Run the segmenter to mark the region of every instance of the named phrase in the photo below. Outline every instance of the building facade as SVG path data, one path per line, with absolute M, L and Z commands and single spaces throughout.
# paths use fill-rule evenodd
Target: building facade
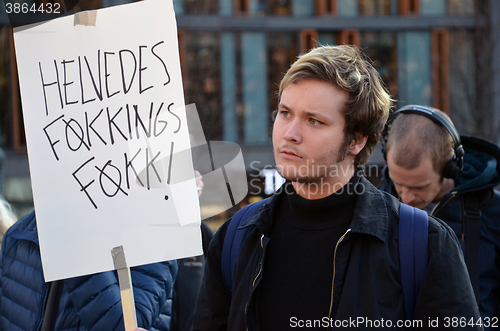
M 273 177 L 279 182 L 279 177 L 272 175 L 274 162 L 270 136 L 272 125 L 271 113 L 277 106 L 276 91 L 282 76 L 299 54 L 319 44 L 354 44 L 359 46 L 375 63 L 397 105 L 420 104 L 436 107 L 448 113 L 461 133 L 473 134 L 500 143 L 500 2 L 492 0 L 173 0 L 178 26 L 179 45 L 186 103 L 195 103 L 208 141 L 222 140 L 237 142 L 242 148 L 248 173 L 250 197 L 269 195 Z M 26 25 L 28 18 L 10 18 L 1 18 L 0 93 L 0 113 L 1 146 L 3 150 L 0 182 L 3 196 L 23 210 L 31 207 L 29 176 L 12 38 L 12 25 Z M 130 2 L 125 0 L 82 0 L 78 1 L 65 1 L 65 9 L 74 11 L 107 7 Z M 369 165 L 382 165 L 383 159 L 378 149 L 369 161 Z M 368 175 L 376 182 L 379 173 L 373 168 Z M 37 4 L 48 0 L 36 0 Z

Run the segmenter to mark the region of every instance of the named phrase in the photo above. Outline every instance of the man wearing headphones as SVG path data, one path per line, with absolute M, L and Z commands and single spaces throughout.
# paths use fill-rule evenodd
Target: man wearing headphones
M 500 316 L 500 193 L 493 188 L 500 183 L 500 149 L 497 145 L 476 137 L 460 136 L 448 116 L 439 110 L 417 105 L 410 105 L 399 109 L 390 116 L 383 134 L 382 147 L 387 164 L 383 171 L 383 184 L 378 188 L 393 194 L 406 204 L 426 210 L 430 214 L 443 220 L 452 228 L 461 242 L 469 274 L 482 316 L 490 318 Z

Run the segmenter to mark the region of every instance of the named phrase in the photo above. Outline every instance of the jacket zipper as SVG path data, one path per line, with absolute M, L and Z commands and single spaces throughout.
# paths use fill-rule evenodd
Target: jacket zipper
M 262 270 L 262 262 L 261 260 L 259 271 L 255 278 L 254 279 L 253 283 L 252 284 L 252 288 L 254 287 L 257 280 L 261 274 Z M 260 244 L 262 251 L 263 249 L 263 241 L 264 235 L 263 233 L 260 239 Z
M 441 206 L 438 202 L 438 205 L 435 206 L 434 209 L 431 213 L 432 216 L 436 216 L 442 208 L 444 208 L 457 194 L 456 190 L 455 192 L 452 192 L 452 194 Z
M 263 266 L 261 261 L 258 273 L 255 277 L 252 283 L 252 289 L 253 289 L 257 280 L 260 276 L 261 275 Z M 260 244 L 262 251 L 263 249 L 263 242 L 264 234 L 262 234 L 260 240 Z M 248 300 L 245 304 L 245 321 L 247 318 L 247 316 Z M 248 326 L 246 326 L 246 330 L 248 331 Z
M 328 320 L 332 319 L 331 318 L 332 311 L 333 307 L 334 292 L 335 272 L 335 264 L 337 249 L 341 241 L 342 242 L 346 236 L 351 230 L 352 229 L 348 229 L 344 234 L 337 242 L 334 250 L 333 265 L 333 275 L 332 279 L 331 296 L 331 302 L 329 312 Z

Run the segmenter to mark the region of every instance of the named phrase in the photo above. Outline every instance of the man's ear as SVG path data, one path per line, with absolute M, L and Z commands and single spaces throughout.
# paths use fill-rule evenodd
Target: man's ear
M 352 141 L 349 147 L 349 151 L 351 155 L 358 155 L 365 146 L 367 141 L 368 136 L 364 136 L 360 133 L 356 133 L 356 139 Z

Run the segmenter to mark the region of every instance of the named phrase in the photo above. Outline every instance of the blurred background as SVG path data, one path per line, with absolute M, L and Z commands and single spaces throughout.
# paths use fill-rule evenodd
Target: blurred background
M 242 146 L 250 192 L 244 201 L 230 210 L 205 220 L 215 229 L 244 204 L 269 196 L 282 181 L 275 171 L 270 135 L 272 123 L 271 114 L 277 105 L 276 91 L 282 76 L 299 54 L 320 44 L 354 44 L 360 47 L 375 63 L 398 107 L 408 104 L 420 104 L 436 107 L 449 114 L 460 133 L 476 135 L 498 144 L 500 140 L 500 1 L 496 0 L 173 0 L 177 20 L 179 46 L 186 104 L 195 103 L 208 141 L 232 141 Z M 32 210 L 33 204 L 13 41 L 11 28 L 85 10 L 98 9 L 132 2 L 128 0 L 3 0 L 0 16 L 0 192 L 20 216 Z M 50 3 L 61 5 L 61 14 L 6 14 L 5 4 L 15 2 L 39 5 Z M 375 184 L 379 183 L 383 157 L 377 148 L 366 167 L 366 175 Z

